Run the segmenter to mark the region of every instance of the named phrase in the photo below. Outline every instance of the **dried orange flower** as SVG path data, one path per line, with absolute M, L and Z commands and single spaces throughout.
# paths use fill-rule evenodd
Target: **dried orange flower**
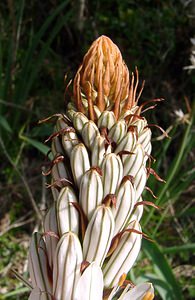
M 103 111 L 106 107 L 111 106 L 116 102 L 120 102 L 126 99 L 128 95 L 129 83 L 129 72 L 127 67 L 122 58 L 121 52 L 115 44 L 106 36 L 102 36 L 95 40 L 90 48 L 84 57 L 83 62 L 78 71 L 75 77 L 74 82 L 74 96 L 78 109 L 82 111 L 83 110 L 81 102 L 81 94 L 82 92 L 89 102 L 91 102 L 98 107 L 100 111 Z

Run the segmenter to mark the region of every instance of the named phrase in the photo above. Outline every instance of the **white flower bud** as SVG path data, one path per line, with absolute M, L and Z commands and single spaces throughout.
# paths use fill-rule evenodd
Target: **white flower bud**
M 145 152 L 149 154 L 151 154 L 147 152 L 149 151 L 146 151 L 151 143 L 151 136 L 152 134 L 150 129 L 149 128 L 145 128 L 141 133 L 139 136 L 138 140 L 138 144 L 139 142 L 142 146 Z
M 123 183 L 122 183 L 120 187 L 116 196 L 116 207 L 112 206 L 112 212 L 115 220 L 115 224 L 114 235 L 115 235 L 125 227 L 125 226 L 134 207 L 135 201 L 135 191 L 132 184 L 129 180 L 127 180 Z
M 134 186 L 136 190 L 136 203 L 137 201 L 140 197 L 143 191 L 146 184 L 147 178 L 147 174 L 146 169 L 143 165 L 138 172 L 135 177 L 134 184 Z
M 58 154 L 62 154 L 63 156 L 64 151 L 61 144 L 60 140 L 58 136 L 55 136 L 52 140 L 51 148 L 53 156 L 54 157 Z
M 53 181 L 56 182 L 54 181 L 58 182 L 58 185 L 62 187 L 63 185 L 63 183 L 59 181 L 62 179 L 68 179 L 69 177 L 69 175 L 64 163 L 64 161 L 59 161 L 55 163 L 54 164 L 52 168 L 52 171 L 51 172 Z
M 115 151 L 116 155 L 117 154 L 122 151 L 127 151 L 131 152 L 133 151 L 135 147 L 137 142 L 136 135 L 134 132 L 129 131 L 120 142 L 117 147 Z
M 73 124 L 75 129 L 76 129 L 80 134 L 82 130 L 84 125 L 89 121 L 87 117 L 82 113 L 80 112 L 76 112 L 73 116 Z
M 84 212 L 88 219 L 89 220 L 91 219 L 92 215 L 97 207 L 98 206 L 102 203 L 103 195 L 103 189 L 101 177 L 98 172 L 94 169 L 90 169 L 90 170 L 86 172 L 83 176 L 81 180 L 79 196 L 79 202 Z
M 131 268 L 133 265 L 139 253 L 141 245 L 141 241 L 142 237 L 141 234 L 140 234 L 133 232 L 125 232 L 122 236 L 117 247 L 106 264 L 103 270 L 104 278 L 104 285 L 107 287 L 112 287 L 118 284 L 120 278 L 123 273 L 128 273 Z M 141 227 L 137 221 L 131 223 L 128 229 L 134 229 L 140 231 L 141 231 Z
M 58 235 L 58 231 L 56 217 L 56 211 L 55 206 L 56 204 L 54 203 L 48 211 L 45 216 L 43 225 L 45 234 L 45 240 L 48 257 L 49 264 L 52 270 L 53 264 L 53 259 L 56 248 L 58 242 L 58 238 L 56 236 L 59 236 Z M 55 236 L 53 235 L 57 235 Z
M 96 261 L 97 264 L 102 265 L 106 256 L 108 250 L 110 246 L 111 240 L 113 236 L 114 226 L 114 219 L 110 208 L 103 205 L 99 207 L 98 207 L 94 213 L 88 225 L 87 229 L 85 233 L 83 244 L 83 253 L 84 259 L 90 262 Z
M 127 300 L 131 299 L 136 300 L 152 300 L 154 297 L 154 291 L 153 287 L 151 283 L 141 283 L 133 288 L 128 292 L 127 292 L 121 300 Z
M 62 137 L 62 142 L 63 148 L 68 157 L 70 157 L 73 147 L 79 143 L 78 137 L 76 133 L 73 131 L 68 131 L 64 133 Z
M 78 282 L 76 289 L 76 294 L 74 300 L 93 300 L 91 299 L 98 300 L 102 300 L 103 298 L 103 286 L 104 288 L 103 280 L 103 276 L 101 268 L 97 264 L 96 262 L 92 262 L 85 270 Z
M 29 271 L 32 284 L 33 287 L 39 287 L 42 291 L 46 291 L 50 293 L 51 293 L 52 289 L 52 285 L 51 281 L 52 281 L 50 277 L 52 274 L 50 274 L 49 262 L 48 262 L 46 246 L 41 234 L 37 232 L 35 232 L 32 237 L 31 240 L 30 244 L 29 257 L 28 259 L 29 263 Z
M 62 236 L 57 246 L 54 260 L 53 281 L 53 295 L 56 300 L 61 300 L 63 299 L 70 300 L 74 299 L 75 292 L 78 281 L 80 277 L 80 267 L 83 260 L 82 251 L 79 239 L 74 233 L 68 232 Z
M 70 159 L 71 167 L 75 183 L 76 183 L 78 187 L 80 186 L 80 182 L 83 175 L 86 171 L 90 169 L 89 155 L 84 144 L 80 143 L 74 147 L 71 153 Z
M 129 220 L 128 223 L 132 223 L 130 222 L 137 220 L 139 222 L 143 214 L 143 209 L 144 211 L 143 205 L 138 205 L 135 209 L 131 215 Z M 141 197 L 140 198 L 137 202 L 141 202 L 143 201 Z
M 94 141 L 96 137 L 100 135 L 99 132 L 99 131 L 96 125 L 93 121 L 89 120 L 91 121 L 86 122 L 84 126 L 83 127 L 82 132 L 81 132 L 83 140 L 86 146 L 91 150 L 93 147 Z
M 91 154 L 92 160 L 92 166 L 96 167 L 97 166 L 101 168 L 103 160 L 106 154 L 112 153 L 111 152 L 111 148 L 110 144 L 106 150 L 106 142 L 105 138 L 101 136 L 97 136 L 94 141 L 94 144 L 92 150 L 92 156 Z
M 127 126 L 125 120 L 120 120 L 114 124 L 110 130 L 108 136 L 111 140 L 118 144 L 123 138 L 126 135 L 127 131 Z
M 123 176 L 130 175 L 134 177 L 135 177 L 139 170 L 142 166 L 144 162 L 144 152 L 142 147 L 139 143 L 134 150 L 132 154 L 123 155 L 122 157 L 123 165 L 124 169 Z
M 79 214 L 77 210 L 72 204 L 72 202 L 78 202 L 75 194 L 72 188 L 68 186 L 62 188 L 56 203 L 56 215 L 57 219 L 58 229 L 60 236 L 69 231 L 73 232 L 78 235 L 79 229 Z
M 109 130 L 116 122 L 116 118 L 113 112 L 114 111 L 103 111 L 98 120 L 98 127 L 101 128 L 105 127 L 106 128 Z
M 104 197 L 109 194 L 115 194 L 116 190 L 118 187 L 122 179 L 123 171 L 123 166 L 120 157 L 113 153 L 111 153 L 106 155 L 103 161 L 102 167 L 103 179 L 102 178 L 103 183 Z

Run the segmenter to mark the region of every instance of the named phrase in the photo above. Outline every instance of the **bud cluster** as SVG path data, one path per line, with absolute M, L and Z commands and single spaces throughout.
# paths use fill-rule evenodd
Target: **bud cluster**
M 51 175 L 51 185 L 54 201 L 52 207 L 47 211 L 44 221 L 44 234 L 34 233 L 30 244 L 29 263 L 29 268 L 33 289 L 29 299 L 82 300 L 112 300 L 116 299 L 125 300 L 151 300 L 154 296 L 153 286 L 149 283 L 143 283 L 135 287 L 131 281 L 126 280 L 126 275 L 135 263 L 140 250 L 143 233 L 139 222 L 142 216 L 144 203 L 142 195 L 148 177 L 151 172 L 150 162 L 151 144 L 151 131 L 145 118 L 141 116 L 142 106 L 138 106 L 138 102 L 143 86 L 137 97 L 138 77 L 137 68 L 129 81 L 129 73 L 119 50 L 108 37 L 102 36 L 94 42 L 84 58 L 83 62 L 74 79 L 72 100 L 68 106 L 66 115 L 62 114 L 58 116 L 54 133 L 51 137 L 51 148 L 53 156 L 51 167 L 47 173 Z

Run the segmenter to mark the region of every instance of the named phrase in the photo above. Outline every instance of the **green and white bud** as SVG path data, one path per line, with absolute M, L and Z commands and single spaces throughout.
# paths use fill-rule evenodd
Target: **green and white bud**
M 56 161 L 52 167 L 51 173 L 53 181 L 56 182 L 58 182 L 58 185 L 61 187 L 63 187 L 63 183 L 60 181 L 63 179 L 69 179 L 69 174 L 66 168 L 64 161 L 61 160 L 57 161 Z M 62 159 L 64 160 L 64 158 Z
M 147 178 L 147 172 L 145 167 L 143 165 L 139 170 L 134 179 L 134 186 L 136 190 L 136 203 L 137 201 L 140 197 L 143 191 L 146 184 Z
M 55 128 L 55 131 L 59 132 L 60 131 L 67 128 L 68 126 L 66 121 L 63 117 L 59 117 L 57 120 Z
M 47 252 L 49 264 L 52 270 L 53 264 L 53 259 L 58 241 L 58 230 L 56 218 L 56 203 L 53 203 L 53 204 L 45 216 L 43 225 L 45 234 L 45 241 Z
M 92 262 L 85 270 L 78 282 L 76 289 L 76 295 L 74 299 L 75 300 L 91 300 L 93 299 L 98 300 L 102 300 L 103 298 L 103 289 L 104 285 L 103 280 L 103 276 L 102 271 L 100 267 L 96 262 Z
M 143 214 L 143 209 L 144 211 L 143 205 L 138 205 L 132 213 L 128 222 L 129 225 L 132 221 L 136 221 L 137 219 L 138 223 L 140 221 Z M 141 197 L 140 198 L 136 203 L 142 202 L 143 201 Z
M 117 147 L 115 151 L 113 151 L 117 154 L 123 151 L 126 151 L 133 152 L 137 142 L 136 134 L 133 132 L 129 131 L 120 142 Z
M 131 232 L 125 232 L 122 236 L 116 249 L 111 256 L 103 269 L 104 279 L 104 285 L 107 287 L 112 287 L 116 285 L 117 285 L 122 274 L 126 273 L 127 274 L 132 267 L 140 251 L 142 235 L 134 232 L 129 231 Z M 128 229 L 131 229 L 136 230 L 140 232 L 141 228 L 138 222 L 134 220 L 128 227 Z
M 70 156 L 74 146 L 78 144 L 79 142 L 78 136 L 77 135 L 74 131 L 74 128 L 72 131 L 71 129 L 70 127 L 70 131 L 66 131 L 62 136 L 62 143 L 64 151 L 69 158 Z
M 105 155 L 111 153 L 111 147 L 109 144 L 107 148 L 106 146 L 106 142 L 105 138 L 101 136 L 97 136 L 94 141 L 94 143 L 91 156 L 92 164 L 92 166 L 96 166 L 100 168 L 102 167 L 102 165 Z
M 116 191 L 122 179 L 123 173 L 123 166 L 120 157 L 113 153 L 111 153 L 106 155 L 103 161 L 102 168 L 103 177 L 102 179 L 103 183 L 104 197 L 109 194 L 115 194 Z
M 79 196 L 79 202 L 88 220 L 90 220 L 96 208 L 102 203 L 103 197 L 103 187 L 101 177 L 99 173 L 98 173 L 96 169 L 90 169 L 90 170 L 86 172 L 83 176 L 81 180 Z
M 61 237 L 64 233 L 70 231 L 78 235 L 79 231 L 79 214 L 77 210 L 73 205 L 72 203 L 78 202 L 76 195 L 74 191 L 71 187 L 67 186 L 63 188 L 62 188 L 56 203 L 56 213 L 57 221 L 58 231 Z
M 63 155 L 64 153 L 64 151 L 60 141 L 60 138 L 58 136 L 54 136 L 56 137 L 53 137 L 51 146 L 51 150 L 53 155 L 53 157 L 55 157 L 59 154 Z
M 135 195 L 136 193 L 130 180 L 127 180 L 123 183 L 122 183 L 117 193 L 116 198 L 116 208 L 114 205 L 112 208 L 112 212 L 114 217 L 115 223 L 114 235 L 115 235 L 119 232 L 124 229 L 125 225 L 127 225 L 127 221 L 128 221 L 132 211 L 133 211 L 134 206 L 135 202 Z
M 149 143 L 151 146 L 151 136 L 152 134 L 150 129 L 149 128 L 145 128 L 141 133 L 139 136 L 138 141 L 142 146 L 145 152 L 149 154 L 151 154 L 146 151 L 148 148 Z
M 70 300 L 74 299 L 77 284 L 80 277 L 80 270 L 81 264 L 83 260 L 82 250 L 79 239 L 78 239 L 77 235 L 71 232 L 68 232 L 62 236 L 57 246 L 55 255 L 54 259 L 53 280 L 53 295 L 56 300 L 64 300 L 62 299 Z
M 28 260 L 29 264 L 29 271 L 32 284 L 33 287 L 39 287 L 41 291 L 45 291 L 49 293 L 53 292 L 52 291 L 52 277 L 51 279 L 52 274 L 50 274 L 50 269 L 47 255 L 47 251 L 46 247 L 45 242 L 41 234 L 37 232 L 35 232 L 32 237 L 30 244 L 29 256 Z
M 75 129 L 80 133 L 81 133 L 83 128 L 86 122 L 87 123 L 89 121 L 87 117 L 82 113 L 80 112 L 76 112 L 73 117 L 73 124 Z
M 124 168 L 124 171 L 123 176 L 130 175 L 134 177 L 136 177 L 137 174 L 140 169 L 144 163 L 144 157 L 145 155 L 141 144 L 137 144 L 132 154 L 123 155 L 122 159 Z
M 74 180 L 78 187 L 80 186 L 80 182 L 83 175 L 86 171 L 90 169 L 90 165 L 89 156 L 86 148 L 84 144 L 82 143 L 80 143 L 74 147 L 71 153 L 70 160 L 72 172 Z
M 93 149 L 93 146 L 95 138 L 100 135 L 99 131 L 96 125 L 93 121 L 89 121 L 85 123 L 83 127 L 82 132 L 81 132 L 83 140 L 86 146 L 91 150 Z
M 120 120 L 114 124 L 111 128 L 109 132 L 108 137 L 117 144 L 119 144 L 122 139 L 123 139 L 127 132 L 127 126 L 125 120 Z
M 116 122 L 116 118 L 113 112 L 114 111 L 103 111 L 98 119 L 98 128 L 100 128 L 100 129 L 105 127 L 105 129 L 106 127 L 109 131 L 110 129 Z
M 151 283 L 141 283 L 133 288 L 128 292 L 125 295 L 121 300 L 130 300 L 128 299 L 137 300 L 152 300 L 154 297 L 154 289 Z
M 84 237 L 83 246 L 83 255 L 85 260 L 91 262 L 95 261 L 98 265 L 102 266 L 103 263 L 107 253 L 110 246 L 113 235 L 114 229 L 114 219 L 110 208 L 105 206 L 106 205 L 101 205 L 103 206 L 98 207 L 94 213 L 89 223 Z

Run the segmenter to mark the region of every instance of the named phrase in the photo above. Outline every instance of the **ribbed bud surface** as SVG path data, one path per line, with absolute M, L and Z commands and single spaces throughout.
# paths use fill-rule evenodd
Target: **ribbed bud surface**
M 77 236 L 73 233 L 69 232 L 62 236 L 60 240 L 56 249 L 54 260 L 53 281 L 53 294 L 56 300 L 60 300 L 64 299 L 69 300 L 74 299 L 74 295 L 76 290 L 76 286 L 78 281 L 80 277 L 80 266 L 83 259 L 81 246 Z
M 83 251 L 84 259 L 87 261 L 91 262 L 95 261 L 97 264 L 102 265 L 110 246 L 113 235 L 114 227 L 114 219 L 111 211 L 110 208 L 103 206 L 99 206 L 94 213 L 92 218 L 90 221 L 86 231 L 83 243 Z

